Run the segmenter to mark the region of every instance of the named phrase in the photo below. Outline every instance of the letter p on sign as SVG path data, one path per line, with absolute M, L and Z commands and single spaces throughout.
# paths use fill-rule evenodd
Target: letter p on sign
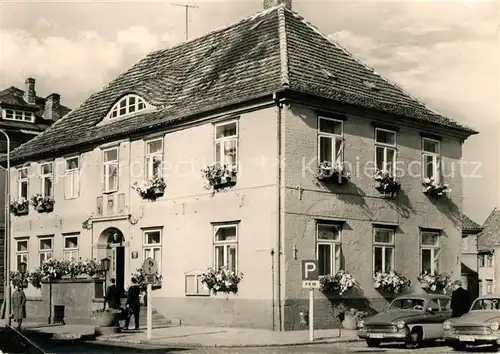
M 302 280 L 305 281 L 312 281 L 319 280 L 318 261 L 316 260 L 303 260 L 302 263 Z

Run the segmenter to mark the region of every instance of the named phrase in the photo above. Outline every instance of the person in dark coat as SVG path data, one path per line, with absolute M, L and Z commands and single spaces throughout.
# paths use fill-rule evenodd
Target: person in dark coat
M 116 280 L 113 278 L 110 279 L 111 284 L 108 288 L 106 294 L 106 296 L 104 306 L 106 306 L 106 302 L 108 304 L 109 308 L 116 309 L 120 308 L 121 306 L 121 291 L 117 285 L 116 284 Z
M 460 280 L 456 280 L 453 284 L 454 289 L 452 293 L 451 305 L 452 313 L 453 318 L 457 317 L 461 317 L 465 313 L 469 312 L 471 305 L 471 297 L 467 290 L 462 287 L 462 283 Z
M 19 286 L 13 294 L 12 297 L 12 301 L 13 317 L 14 321 L 18 323 L 18 328 L 21 328 L 21 325 L 24 318 L 26 318 L 26 297 L 22 286 Z
M 140 300 L 140 289 L 137 283 L 136 277 L 131 279 L 132 284 L 129 288 L 127 294 L 127 300 L 126 305 L 128 312 L 125 321 L 125 329 L 128 329 L 130 319 L 134 314 L 135 326 L 135 330 L 139 330 L 139 324 Z

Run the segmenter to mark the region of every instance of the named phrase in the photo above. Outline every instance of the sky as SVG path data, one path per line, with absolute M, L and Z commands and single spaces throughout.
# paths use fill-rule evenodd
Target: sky
M 468 3 L 463 1 L 407 0 L 379 2 L 373 1 L 295 1 L 292 8 L 322 32 L 345 47 L 353 54 L 387 78 L 399 85 L 433 109 L 476 129 L 481 133 L 470 138 L 464 143 L 463 158 L 465 162 L 463 200 L 464 212 L 481 225 L 500 200 L 498 161 L 499 120 L 498 111 L 499 84 L 496 27 L 500 20 L 494 2 L 472 0 Z M 172 4 L 188 4 L 195 7 L 189 10 L 189 35 L 191 39 L 228 25 L 262 10 L 262 0 L 251 0 L 180 2 L 135 0 L 129 1 L 16 1 L 2 0 L 0 6 L 0 89 L 12 86 L 23 88 L 25 77 L 35 77 L 37 95 L 46 96 L 53 92 L 61 93 L 62 104 L 75 108 L 87 98 L 151 51 L 171 46 L 185 40 L 185 8 Z

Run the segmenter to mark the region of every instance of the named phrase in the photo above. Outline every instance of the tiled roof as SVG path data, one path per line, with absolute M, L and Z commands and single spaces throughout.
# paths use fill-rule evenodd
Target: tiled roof
M 484 223 L 482 232 L 478 236 L 478 251 L 493 251 L 495 247 L 500 244 L 500 209 L 495 208 L 488 217 Z
M 465 215 L 463 213 L 462 218 L 462 232 L 465 233 L 477 233 L 481 231 L 482 231 L 482 227 L 478 224 Z
M 474 130 L 430 110 L 402 90 L 359 62 L 345 50 L 312 27 L 297 14 L 282 6 L 278 6 L 244 19 L 233 25 L 168 49 L 153 52 L 85 101 L 82 105 L 55 123 L 42 134 L 14 151 L 13 160 L 32 158 L 81 144 L 101 142 L 114 137 L 171 123 L 180 119 L 269 95 L 278 90 L 285 88 L 342 102 L 392 113 L 421 121 L 438 124 L 459 130 L 468 134 L 476 134 Z M 157 111 L 140 114 L 101 126 L 97 126 L 117 99 L 128 93 L 136 93 L 157 107 Z
M 0 104 L 4 103 L 20 107 L 33 108 L 33 105 L 28 104 L 24 99 L 24 91 L 12 86 L 4 90 L 0 91 Z M 38 96 L 35 99 L 35 103 L 38 109 L 36 114 L 38 118 L 42 118 L 44 112 L 46 99 Z M 65 115 L 71 111 L 67 106 L 61 105 L 61 116 Z

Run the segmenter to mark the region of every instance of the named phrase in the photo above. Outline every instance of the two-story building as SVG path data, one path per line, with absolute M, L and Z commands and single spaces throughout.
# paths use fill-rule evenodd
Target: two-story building
M 464 214 L 462 217 L 462 242 L 461 269 L 462 281 L 465 287 L 474 299 L 481 294 L 480 289 L 480 285 L 478 269 L 478 235 L 482 230 L 481 226 Z
M 11 150 L 30 140 L 39 134 L 60 118 L 69 112 L 69 108 L 61 104 L 59 94 L 53 93 L 45 98 L 37 96 L 35 85 L 35 79 L 29 77 L 25 82 L 25 89 L 22 90 L 13 86 L 0 91 L 0 127 L 9 137 Z M 4 269 L 4 235 L 5 181 L 5 165 L 0 171 L 0 282 L 3 285 Z M 0 133 L 0 155 L 7 154 L 7 139 Z M 3 300 L 3 286 L 0 290 L 0 299 Z
M 494 208 L 484 223 L 482 232 L 478 236 L 478 273 L 480 284 L 480 294 L 485 294 L 500 293 L 500 284 L 498 280 L 500 276 L 500 261 L 499 257 L 500 241 L 500 209 Z
M 462 179 L 458 171 L 464 141 L 475 131 L 432 110 L 352 56 L 291 9 L 291 1 L 264 1 L 264 11 L 204 36 L 164 50 L 151 53 L 49 129 L 14 152 L 11 179 L 17 190 L 44 194 L 55 199 L 54 211 L 14 217 L 12 227 L 12 257 L 14 269 L 21 260 L 33 268 L 46 258 L 112 258 L 111 276 L 128 286 L 130 276 L 149 255 L 158 261 L 163 278 L 162 288 L 153 293 L 153 306 L 169 318 L 180 318 L 184 323 L 257 327 L 287 330 L 300 328 L 300 312 L 307 310 L 308 292 L 301 287 L 301 260 L 319 259 L 321 276 L 345 269 L 357 279 L 360 290 L 356 294 L 377 310 L 387 302 L 373 286 L 373 272 L 394 270 L 412 280 L 414 291 L 421 291 L 416 278 L 422 271 L 447 272 L 455 278 L 461 277 L 462 217 Z M 213 295 L 200 285 L 199 275 L 208 268 L 226 265 L 244 274 L 237 295 Z M 231 166 L 237 171 L 231 185 L 217 192 L 206 189 L 200 170 L 212 164 Z M 318 162 L 343 163 L 352 175 L 346 184 L 321 182 L 317 179 Z M 166 181 L 165 194 L 153 201 L 142 199 L 133 187 L 158 175 Z M 399 178 L 401 189 L 392 199 L 378 191 L 374 174 L 378 167 Z M 330 299 L 316 291 L 317 327 L 331 327 L 335 321 Z M 442 198 L 431 198 L 422 192 L 423 177 L 448 183 L 452 193 Z M 36 290 L 29 288 L 29 295 L 37 297 Z

